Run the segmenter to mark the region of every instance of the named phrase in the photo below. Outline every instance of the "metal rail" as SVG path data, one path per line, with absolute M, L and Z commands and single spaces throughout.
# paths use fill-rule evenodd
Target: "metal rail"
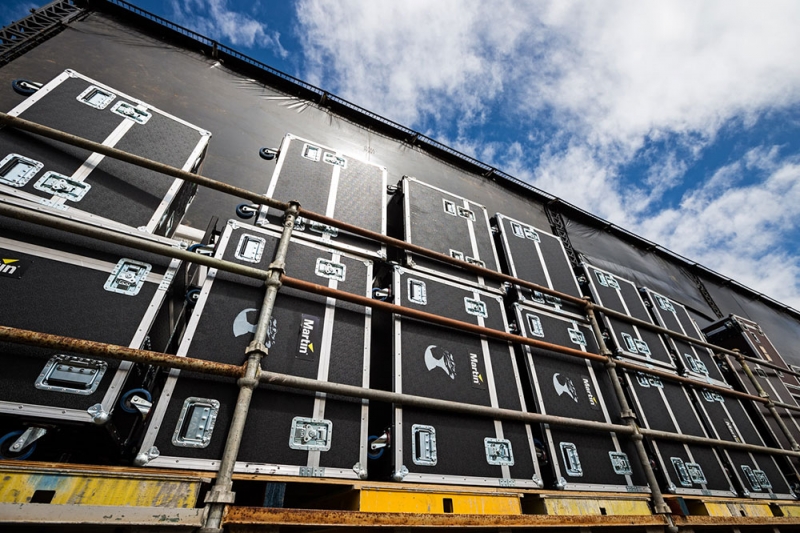
M 261 370 L 257 379 L 261 384 L 293 388 L 416 407 L 526 423 L 543 423 L 589 431 L 612 432 L 624 435 L 633 435 L 633 430 L 627 425 L 613 424 L 483 406 L 348 385 Z M 240 379 L 244 376 L 245 367 L 190 358 L 49 334 L 4 326 L 0 326 L 0 342 L 7 342 L 39 346 L 110 359 L 147 363 L 166 368 L 173 368 Z M 643 436 L 667 440 L 794 457 L 800 457 L 800 452 L 775 448 L 645 429 L 639 429 Z
M 267 279 L 265 283 L 266 289 L 253 338 L 246 350 L 247 358 L 244 375 L 237 381 L 239 392 L 215 484 L 204 499 L 209 511 L 202 532 L 210 532 L 222 531 L 222 521 L 226 504 L 235 503 L 235 494 L 232 490 L 232 478 L 254 389 L 259 383 L 258 377 L 261 371 L 261 360 L 268 355 L 267 338 L 270 321 L 277 296 L 282 284 L 281 277 L 285 269 L 287 254 L 297 214 L 298 204 L 291 203 L 285 212 L 283 228 L 273 261 L 269 266 Z

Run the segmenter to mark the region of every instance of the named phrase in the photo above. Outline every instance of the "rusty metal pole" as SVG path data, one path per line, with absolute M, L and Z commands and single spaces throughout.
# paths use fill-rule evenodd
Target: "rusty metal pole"
M 605 367 L 612 384 L 620 409 L 620 417 L 632 430 L 631 438 L 637 453 L 639 461 L 650 487 L 655 512 L 659 514 L 669 514 L 671 511 L 664 499 L 653 470 L 650 459 L 644 446 L 642 433 L 636 421 L 636 417 L 627 400 L 616 370 L 616 365 L 612 357 L 612 352 L 608 349 L 598 323 L 597 319 L 591 306 L 587 305 L 586 310 L 592 329 L 597 339 L 601 354 L 606 357 Z
M 737 361 L 753 385 L 759 397 L 767 400 L 765 405 L 771 415 L 775 420 L 779 427 L 786 437 L 792 450 L 796 451 L 800 450 L 800 446 L 797 442 L 778 412 L 775 404 L 772 400 L 767 392 L 763 388 L 747 363 L 743 354 L 739 352 L 736 357 Z
M 254 389 L 258 386 L 261 369 L 261 360 L 269 354 L 266 344 L 270 320 L 285 268 L 287 253 L 299 206 L 297 202 L 290 202 L 289 207 L 285 212 L 283 229 L 273 262 L 269 265 L 266 290 L 253 339 L 246 350 L 247 361 L 244 376 L 238 380 L 239 394 L 233 415 L 217 477 L 214 485 L 205 498 L 205 502 L 208 506 L 208 513 L 204 526 L 200 531 L 204 533 L 221 532 L 222 517 L 226 506 L 235 502 L 235 494 L 232 490 L 232 478 Z

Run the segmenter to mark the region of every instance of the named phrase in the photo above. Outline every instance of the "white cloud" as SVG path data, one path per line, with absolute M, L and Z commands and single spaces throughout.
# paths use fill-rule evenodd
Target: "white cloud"
M 227 0 L 170 0 L 173 13 L 172 17 L 176 22 L 202 34 L 217 40 L 225 39 L 235 46 L 243 46 L 249 48 L 256 46 L 266 48 L 281 57 L 286 57 L 288 54 L 281 44 L 279 32 L 269 30 L 266 24 L 260 22 L 248 14 L 230 9 L 227 4 Z
M 729 163 L 698 183 L 685 183 L 687 170 L 717 141 L 721 128 L 748 129 L 764 116 L 800 104 L 800 63 L 794 58 L 800 46 L 800 3 L 793 0 L 773 0 L 757 3 L 741 0 L 638 2 L 631 0 L 510 2 L 407 1 L 403 3 L 348 0 L 302 0 L 296 5 L 307 62 L 305 77 L 369 109 L 431 135 L 558 196 L 794 306 L 800 306 L 798 255 L 776 245 L 798 229 L 796 171 L 795 154 L 781 154 L 776 146 L 753 150 L 741 161 Z M 494 121 L 515 125 L 519 139 L 487 143 L 469 133 Z M 622 182 L 621 171 L 634 161 L 647 165 L 637 183 Z M 680 205 L 661 210 L 665 194 L 678 188 L 686 191 Z M 534 147 L 540 156 L 535 167 L 524 153 Z
M 679 208 L 663 210 L 656 216 L 640 223 L 637 228 L 643 235 L 679 253 L 697 261 L 796 308 L 800 308 L 800 257 L 780 250 L 785 235 L 800 226 L 800 157 L 794 156 L 778 161 L 777 147 L 750 150 L 742 160 L 722 168 L 703 186 L 684 197 Z M 765 175 L 755 183 L 741 184 L 746 174 L 751 174 L 757 168 Z

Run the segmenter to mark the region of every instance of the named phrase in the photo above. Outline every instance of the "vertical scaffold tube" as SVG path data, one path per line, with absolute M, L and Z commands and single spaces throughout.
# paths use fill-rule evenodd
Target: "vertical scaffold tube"
M 769 395 L 763 388 L 747 363 L 744 355 L 738 352 L 738 350 L 734 350 L 737 354 L 736 359 L 746 375 L 754 387 L 758 396 L 767 400 L 765 404 L 770 414 L 775 420 L 779 427 L 786 437 L 792 450 L 796 451 L 800 450 L 800 447 L 792 434 L 780 415 L 774 403 Z
M 253 339 L 246 349 L 247 360 L 244 376 L 238 380 L 239 392 L 215 484 L 204 499 L 208 507 L 205 525 L 200 531 L 204 533 L 221 532 L 222 517 L 226 505 L 234 502 L 235 494 L 232 490 L 232 478 L 252 397 L 253 391 L 258 386 L 262 359 L 268 355 L 268 349 L 265 344 L 268 328 L 278 291 L 281 285 L 281 277 L 284 272 L 288 249 L 299 207 L 298 203 L 290 202 L 289 207 L 285 212 L 283 229 L 273 262 L 269 266 L 265 294 Z
M 634 430 L 631 438 L 636 449 L 639 461 L 643 469 L 650 488 L 655 512 L 661 514 L 668 514 L 672 511 L 665 502 L 656 478 L 648 455 L 643 443 L 643 437 L 636 422 L 634 414 L 626 398 L 616 370 L 616 365 L 612 358 L 612 352 L 608 349 L 598 323 L 597 319 L 591 306 L 587 306 L 587 315 L 594 333 L 597 339 L 601 354 L 607 358 L 605 365 L 607 373 L 611 381 L 621 412 L 621 417 L 626 424 Z

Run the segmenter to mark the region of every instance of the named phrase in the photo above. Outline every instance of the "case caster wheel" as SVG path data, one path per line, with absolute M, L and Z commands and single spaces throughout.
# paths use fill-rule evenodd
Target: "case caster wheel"
M 193 305 L 198 301 L 201 291 L 202 290 L 198 288 L 189 290 L 186 294 L 185 299 L 188 304 Z
M 120 399 L 119 406 L 125 412 L 134 414 L 142 412 L 131 404 L 131 400 L 134 395 L 141 395 L 148 403 L 152 403 L 152 395 L 147 389 L 141 388 L 135 388 L 137 389 L 132 389 L 124 393 Z
M 236 215 L 240 218 L 245 219 L 249 219 L 253 217 L 258 212 L 258 207 L 251 204 L 239 204 L 236 208 Z
M 372 443 L 378 439 L 378 436 L 373 435 L 368 438 L 368 453 L 367 455 L 369 460 L 375 460 L 379 459 L 383 455 L 385 448 L 381 448 L 373 452 L 371 448 Z
M 188 247 L 187 251 L 201 254 L 209 257 L 213 256 L 214 251 L 213 247 L 201 243 L 197 243 Z
M 14 442 L 26 431 L 22 430 L 17 430 L 6 434 L 0 438 L 0 459 L 9 460 L 25 460 L 33 454 L 39 442 L 34 442 L 19 453 L 15 453 L 10 449 Z
M 391 445 L 391 431 L 388 427 L 384 433 L 378 436 L 374 435 L 368 437 L 368 459 L 375 460 L 380 458 L 383 454 L 385 449 Z
M 22 79 L 16 79 L 11 82 L 13 90 L 19 94 L 25 96 L 29 96 L 33 94 L 38 91 L 41 86 L 42 85 L 28 80 Z
M 268 161 L 272 160 L 276 157 L 277 153 L 275 150 L 264 147 L 259 150 L 259 156 L 263 159 Z

